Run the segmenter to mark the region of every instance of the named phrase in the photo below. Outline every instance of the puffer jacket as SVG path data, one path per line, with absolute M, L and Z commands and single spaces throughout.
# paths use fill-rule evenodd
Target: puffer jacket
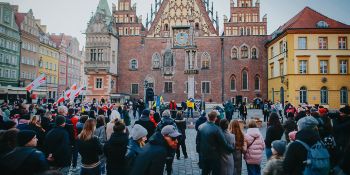
M 245 137 L 245 151 L 244 158 L 248 164 L 260 165 L 260 164 L 262 160 L 263 154 L 265 147 L 265 145 L 263 137 L 260 132 L 258 128 L 249 128 L 247 131 L 247 132 L 244 137 Z M 256 138 L 255 140 L 253 139 Z

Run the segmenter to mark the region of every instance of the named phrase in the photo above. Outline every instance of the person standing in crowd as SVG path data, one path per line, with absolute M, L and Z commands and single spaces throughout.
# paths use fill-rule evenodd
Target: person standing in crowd
M 115 123 L 116 122 L 121 120 L 120 115 L 120 113 L 116 110 L 114 109 L 111 114 L 110 119 L 111 120 L 107 123 L 106 128 L 106 134 L 107 140 L 109 140 L 113 132 L 113 128 Z
M 103 153 L 102 150 L 102 146 L 99 140 L 94 134 L 96 127 L 96 120 L 91 118 L 85 122 L 84 127 L 81 133 L 79 134 L 77 142 L 77 146 L 79 153 L 81 156 L 81 170 L 80 174 L 83 175 L 100 175 L 101 173 L 101 169 L 100 165 L 99 156 Z
M 145 145 L 140 153 L 136 158 L 130 174 L 131 175 L 163 175 L 164 167 L 169 150 L 175 150 L 177 147 L 177 142 L 178 144 L 177 138 L 181 135 L 174 126 L 170 125 L 163 127 L 162 132 L 157 132 L 150 138 L 149 142 Z
M 170 104 L 169 105 L 169 109 L 171 113 L 171 116 L 174 120 L 176 117 L 177 109 L 177 105 L 175 101 L 176 100 L 171 100 Z
M 232 152 L 227 152 L 223 151 L 221 154 L 220 165 L 221 163 L 221 175 L 230 175 L 234 174 L 234 160 Z M 227 143 L 233 146 L 234 148 L 235 144 L 235 135 L 234 135 L 228 131 L 229 121 L 226 119 L 222 119 L 220 122 L 220 127 L 224 133 Z
M 195 127 L 195 128 L 198 133 L 199 126 L 204 123 L 208 121 L 207 120 L 206 114 L 207 113 L 203 112 L 200 117 L 196 120 Z
M 132 129 L 131 136 L 128 143 L 127 150 L 125 157 L 126 161 L 126 174 L 129 174 L 131 170 L 131 169 L 134 165 L 134 162 L 137 156 L 139 155 L 146 143 L 145 143 L 147 139 L 147 130 L 143 127 L 141 125 L 135 124 Z
M 267 122 L 268 120 L 268 118 L 270 114 L 270 110 L 269 105 L 267 101 L 266 100 L 263 106 L 263 112 L 264 118 L 264 122 Z
M 29 123 L 28 130 L 31 130 L 35 132 L 36 134 L 37 140 L 38 138 L 37 148 L 42 151 L 44 150 L 44 141 L 46 132 L 41 125 L 40 117 L 37 115 L 33 115 Z
M 187 117 L 190 117 L 190 115 L 192 119 L 193 117 L 194 104 L 194 100 L 191 96 L 186 102 L 187 109 L 188 113 L 187 111 Z
M 99 141 L 102 145 L 106 143 L 107 141 L 106 129 L 105 118 L 104 116 L 100 115 L 101 116 L 97 117 L 96 122 L 96 131 L 95 129 L 94 134 L 99 140 Z
M 345 160 L 345 159 L 349 160 L 343 153 L 345 152 L 346 148 L 350 143 L 350 106 L 348 105 L 346 105 L 346 106 L 340 109 L 339 112 L 339 116 L 333 118 L 333 128 L 335 140 L 337 144 L 336 148 L 338 160 L 338 163 L 342 163 L 341 161 Z
M 278 101 L 275 103 L 275 109 L 276 109 L 278 113 L 282 123 L 283 123 L 283 118 L 284 118 L 282 113 L 283 107 L 282 103 Z
M 221 167 L 220 163 L 221 153 L 222 152 L 232 153 L 234 151 L 233 146 L 226 141 L 224 134 L 220 128 L 214 123 L 216 121 L 218 113 L 215 111 L 211 111 L 208 115 L 208 121 L 203 124 L 199 127 L 198 139 L 199 145 L 200 162 L 200 166 L 203 175 L 208 175 L 213 172 L 213 175 L 217 175 L 221 174 Z
M 104 146 L 103 150 L 107 160 L 107 175 L 122 175 L 126 174 L 126 164 L 125 155 L 127 150 L 128 140 L 128 135 L 126 132 L 126 128 L 125 124 L 120 121 L 117 121 L 114 126 L 113 129 L 114 131 L 107 143 Z
M 82 115 L 79 120 L 77 124 L 77 134 L 80 134 L 84 126 L 84 124 L 89 117 L 86 115 Z
M 71 145 L 68 131 L 65 129 L 66 121 L 65 117 L 58 115 L 55 120 L 56 126 L 56 127 L 49 131 L 45 138 L 45 144 L 49 162 L 53 169 L 60 171 L 62 174 L 66 174 L 69 172 L 70 164 L 71 166 L 72 152 Z
M 1 174 L 6 175 L 33 175 L 44 172 L 44 171 L 48 170 L 48 164 L 44 154 L 40 151 L 35 148 L 38 140 L 34 131 L 28 130 L 24 130 L 17 133 L 17 147 L 8 153 L 4 155 L 2 155 L 0 160 Z
M 266 175 L 281 175 L 285 174 L 283 170 L 283 156 L 286 149 L 287 143 L 288 142 L 280 140 L 276 140 L 272 142 L 271 147 L 272 156 L 268 161 L 263 171 L 263 174 Z M 266 149 L 268 149 L 267 147 Z
M 287 113 L 287 119 L 284 123 L 283 126 L 284 130 L 285 138 L 288 143 L 290 142 L 289 135 L 290 132 L 298 130 L 297 129 L 297 125 L 294 119 L 294 114 L 292 113 Z
M 19 130 L 15 128 L 12 129 L 6 130 L 0 130 L 0 157 L 1 157 L 6 154 L 13 150 L 16 146 L 17 144 L 17 137 Z M 1 166 L 0 168 L 1 170 Z
M 169 110 L 165 110 L 162 115 L 162 119 L 161 120 L 158 124 L 156 128 L 156 132 L 160 132 L 164 127 L 169 125 L 174 126 L 174 128 L 178 129 L 174 119 L 172 117 L 171 119 L 171 114 Z M 168 153 L 168 157 L 166 159 L 166 170 L 168 175 L 171 175 L 172 171 L 172 165 L 175 155 L 176 149 L 174 150 L 170 150 Z M 179 137 L 178 140 L 179 142 Z
M 270 159 L 271 155 L 272 157 L 271 143 L 276 140 L 280 140 L 283 134 L 283 130 L 284 131 L 280 122 L 279 117 L 277 113 L 271 113 L 268 123 L 268 127 L 266 131 L 265 144 L 266 149 L 265 150 L 267 159 Z
M 137 103 L 139 104 L 137 104 L 138 112 L 141 119 L 141 115 L 143 111 L 144 111 L 146 107 L 144 102 L 143 99 L 139 99 Z
M 239 109 L 240 113 L 242 117 L 242 120 L 245 121 L 247 120 L 247 116 L 248 112 L 247 109 L 246 104 L 247 103 L 243 102 Z
M 123 105 L 122 114 L 124 123 L 126 126 L 130 126 L 131 122 L 130 120 L 129 111 L 126 105 L 124 107 Z
M 299 120 L 297 124 L 298 128 L 298 132 L 296 134 L 296 141 L 290 143 L 287 150 L 285 154 L 285 158 L 283 162 L 283 167 L 285 174 L 290 175 L 298 174 L 302 174 L 306 168 L 305 163 L 304 163 L 307 159 L 308 153 L 310 148 L 319 143 L 320 139 L 317 126 L 318 122 L 314 117 L 308 116 L 310 117 L 304 117 Z M 330 168 L 324 165 L 323 164 L 322 174 L 328 174 Z M 322 145 L 316 146 L 322 149 L 323 147 Z M 323 155 L 323 157 L 327 157 L 327 155 Z M 328 154 L 328 151 L 324 151 Z M 329 159 L 329 154 L 328 157 Z M 322 172 L 317 172 L 320 173 Z
M 187 105 L 185 101 L 182 101 L 181 104 L 181 109 L 184 113 L 186 111 L 187 107 Z
M 133 116 L 135 120 L 137 117 L 136 113 L 137 115 L 137 102 L 134 98 L 132 101 L 132 104 Z
M 233 106 L 231 102 L 232 101 L 227 101 L 224 105 L 224 109 L 226 118 L 229 122 L 230 121 L 232 120 L 233 110 Z
M 148 139 L 152 136 L 155 131 L 156 127 L 155 127 L 154 123 L 151 122 L 149 116 L 150 112 L 149 110 L 146 110 L 142 111 L 142 114 L 139 120 L 134 123 L 137 124 L 138 124 L 142 126 L 146 129 L 148 133 L 147 135 L 147 139 Z
M 260 165 L 262 161 L 263 153 L 265 148 L 265 144 L 262 135 L 257 127 L 256 121 L 252 119 L 253 120 L 249 120 L 247 132 L 244 137 L 245 138 L 244 153 L 244 158 L 246 162 L 247 166 L 248 175 L 260 175 L 261 169 Z
M 180 146 L 181 148 L 185 159 L 189 158 L 188 157 L 187 153 L 185 139 L 186 141 L 186 135 L 185 131 L 187 127 L 186 122 L 186 118 L 185 120 L 184 115 L 182 111 L 178 111 L 176 115 L 176 120 L 175 118 L 176 125 L 181 134 L 181 135 L 178 140 L 178 146 L 176 150 L 176 156 L 179 161 L 180 157 Z
M 242 157 L 244 142 L 244 135 L 242 130 L 240 126 L 240 124 L 238 120 L 234 120 L 230 122 L 229 127 L 228 129 L 230 133 L 234 134 L 235 138 L 235 145 L 233 154 L 234 162 L 234 175 L 241 175 L 242 171 Z

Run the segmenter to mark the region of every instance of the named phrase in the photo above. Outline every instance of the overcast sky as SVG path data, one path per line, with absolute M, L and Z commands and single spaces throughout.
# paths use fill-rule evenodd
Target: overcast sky
M 41 19 L 42 23 L 48 27 L 48 32 L 53 33 L 65 33 L 77 37 L 80 43 L 81 48 L 85 43 L 85 37 L 82 33 L 85 31 L 88 21 L 97 7 L 99 0 L 0 0 L 19 5 L 19 12 L 28 12 L 28 10 L 32 8 L 35 18 Z M 270 34 L 280 26 L 291 18 L 306 6 L 308 6 L 329 17 L 350 25 L 350 15 L 349 10 L 350 4 L 350 0 L 260 0 L 261 5 L 261 9 L 260 13 L 261 17 L 266 13 L 268 16 L 268 34 Z M 210 2 L 214 1 L 214 10 L 219 12 L 220 24 L 220 31 L 224 30 L 222 21 L 223 15 L 231 16 L 229 14 L 230 0 L 210 0 Z M 137 15 L 143 15 L 144 21 L 146 18 L 146 14 L 150 13 L 151 3 L 154 3 L 154 0 L 132 0 L 133 3 L 137 3 Z M 117 3 L 117 0 L 108 0 L 110 10 L 112 3 Z M 254 3 L 257 0 L 253 0 Z

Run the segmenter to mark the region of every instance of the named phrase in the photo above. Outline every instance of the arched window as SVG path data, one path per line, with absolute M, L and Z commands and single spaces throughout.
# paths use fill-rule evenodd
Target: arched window
M 154 53 L 152 57 L 152 68 L 155 69 L 159 69 L 160 67 L 160 54 L 158 53 Z
M 235 48 L 233 47 L 231 51 L 231 59 L 237 59 L 238 57 L 238 55 L 237 48 Z
M 252 58 L 253 59 L 257 59 L 257 49 L 256 48 L 252 48 L 252 54 L 251 52 Z
M 247 46 L 243 46 L 241 49 L 241 57 L 242 59 L 247 58 L 248 58 L 248 47 Z
M 340 90 L 340 102 L 343 106 L 344 105 L 348 104 L 348 89 L 346 87 L 342 87 Z
M 243 36 L 244 34 L 244 29 L 242 27 L 240 30 L 240 35 Z
M 322 87 L 320 92 L 321 100 L 321 104 L 328 104 L 328 91 L 327 87 Z
M 248 74 L 246 70 L 243 70 L 242 73 L 242 89 L 244 90 L 248 90 Z
M 231 91 L 235 91 L 236 89 L 236 78 L 233 74 L 230 79 L 230 89 Z
M 138 68 L 138 63 L 136 59 L 132 59 L 131 61 L 130 59 L 130 69 L 133 70 L 137 70 Z
M 201 60 L 201 65 L 202 69 L 209 69 L 210 67 L 210 55 L 206 52 L 205 51 L 202 55 Z
M 307 88 L 303 86 L 303 87 L 300 88 L 300 103 L 306 103 L 307 101 Z
M 199 30 L 199 23 L 197 23 L 199 22 L 195 23 L 195 30 Z
M 250 28 L 247 28 L 247 35 L 250 35 Z
M 260 90 L 260 77 L 257 75 L 255 78 L 255 90 Z
M 174 64 L 173 59 L 173 55 L 171 51 L 172 50 L 166 50 L 164 54 L 164 67 L 172 67 Z
M 169 25 L 167 24 L 164 25 L 164 30 L 167 31 L 169 31 Z

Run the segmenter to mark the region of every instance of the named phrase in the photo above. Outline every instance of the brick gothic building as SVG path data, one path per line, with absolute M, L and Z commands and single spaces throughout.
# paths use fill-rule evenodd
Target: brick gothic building
M 99 6 L 87 29 L 86 60 L 85 72 L 89 75 L 88 79 L 87 98 L 99 98 L 103 96 L 112 99 L 116 96 L 126 94 L 139 98 L 144 97 L 144 82 L 147 81 L 149 87 L 153 88 L 156 95 L 162 95 L 167 102 L 173 99 L 179 102 L 191 96 L 198 99 L 202 98 L 206 101 L 220 102 L 228 100 L 238 101 L 243 100 L 250 102 L 256 97 L 267 98 L 267 55 L 264 46 L 268 38 L 266 34 L 266 15 L 260 22 L 260 15 L 259 0 L 253 4 L 252 0 L 237 0 L 237 6 L 233 1 L 225 0 L 231 5 L 230 20 L 224 15 L 224 31 L 221 36 L 219 32 L 218 16 L 214 17 L 213 8 L 209 6 L 209 0 L 170 0 L 156 1 L 154 8 L 146 20 L 146 27 L 142 23 L 142 17 L 136 16 L 136 5 L 131 6 L 131 0 L 118 0 L 117 4 L 112 6 L 112 18 L 108 18 L 110 14 L 106 0 L 100 0 Z M 98 31 L 92 29 L 101 13 L 105 20 L 103 24 L 97 26 L 104 26 L 107 30 Z M 102 49 L 97 40 L 104 40 L 108 46 L 112 46 L 110 50 Z M 114 29 L 119 33 L 116 37 L 113 33 Z M 114 39 L 118 44 L 111 44 Z M 95 59 L 100 56 L 103 61 Z

